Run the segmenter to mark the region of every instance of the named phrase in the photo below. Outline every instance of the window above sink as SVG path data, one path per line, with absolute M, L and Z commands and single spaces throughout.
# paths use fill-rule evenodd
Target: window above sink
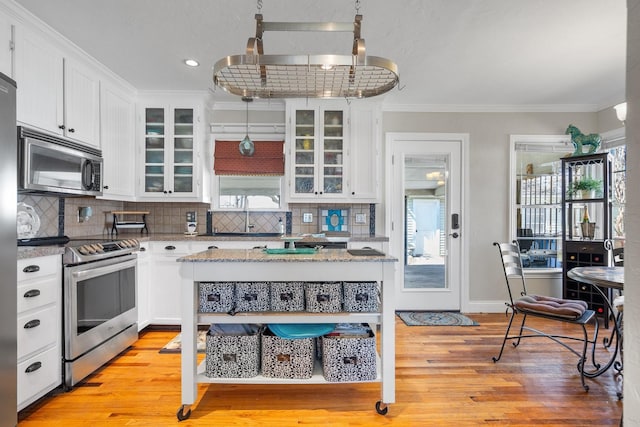
M 280 209 L 282 206 L 282 176 L 216 176 L 216 181 L 218 186 L 217 197 L 215 202 L 216 208 L 223 209 L 259 209 L 263 210 Z

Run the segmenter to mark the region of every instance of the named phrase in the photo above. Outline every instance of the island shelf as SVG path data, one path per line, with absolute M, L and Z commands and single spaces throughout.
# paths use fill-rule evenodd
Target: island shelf
M 181 282 L 182 334 L 181 366 L 182 374 L 182 404 L 177 413 L 178 420 L 188 419 L 191 413 L 191 407 L 197 399 L 197 383 L 227 384 L 343 384 L 324 380 L 320 363 L 316 361 L 312 377 L 307 379 L 268 378 L 260 375 L 250 378 L 210 378 L 204 374 L 205 362 L 197 366 L 197 326 L 218 323 L 236 324 L 247 323 L 364 323 L 378 326 L 377 376 L 374 380 L 356 382 L 379 382 L 381 386 L 381 399 L 375 403 L 375 410 L 382 415 L 387 413 L 388 405 L 395 402 L 395 330 L 394 275 L 396 258 L 388 255 L 372 256 L 354 256 L 343 250 L 321 250 L 312 255 L 266 254 L 258 250 L 213 249 L 179 258 Z M 223 281 L 274 281 L 316 282 L 320 281 L 374 281 L 379 283 L 381 304 L 379 312 L 370 313 L 362 312 L 315 313 L 307 312 L 241 312 L 231 315 L 224 313 L 199 313 L 198 308 L 198 288 L 200 282 Z

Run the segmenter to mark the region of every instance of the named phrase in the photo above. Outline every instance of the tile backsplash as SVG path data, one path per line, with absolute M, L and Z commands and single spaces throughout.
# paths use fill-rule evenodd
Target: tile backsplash
M 57 197 L 47 197 L 38 195 L 26 194 L 18 194 L 17 200 L 30 206 L 33 207 L 40 219 L 40 228 L 35 237 L 55 237 L 61 235 L 59 232 L 60 224 L 64 219 L 64 212 L 60 212 L 61 208 L 60 199 Z
M 32 206 L 40 217 L 41 225 L 36 237 L 48 237 L 65 235 L 72 237 L 108 236 L 111 232 L 113 220 L 112 211 L 148 211 L 146 218 L 150 233 L 182 233 L 186 231 L 186 212 L 195 211 L 197 216 L 197 231 L 201 234 L 206 233 L 206 215 L 210 207 L 208 203 L 123 202 L 98 199 L 91 197 L 72 197 L 64 198 L 31 194 L 18 194 L 18 201 Z M 278 219 L 283 218 L 287 234 L 322 233 L 322 210 L 337 209 L 348 211 L 347 226 L 347 233 L 353 236 L 375 235 L 375 205 L 371 204 L 290 204 L 290 211 L 270 212 L 250 211 L 249 219 L 253 232 L 278 232 Z M 246 212 L 214 211 L 212 215 L 212 224 L 218 231 L 240 232 L 245 230 Z M 79 209 L 83 207 L 90 207 L 93 215 L 81 223 L 78 218 Z M 120 234 L 140 234 L 138 229 L 119 230 Z
M 326 215 L 323 215 L 323 211 L 336 210 L 348 210 L 348 217 L 344 222 L 347 228 L 347 233 L 353 236 L 375 235 L 375 205 L 365 204 L 290 204 L 292 215 L 292 234 L 304 233 L 317 233 L 322 232 L 323 225 L 323 221 L 326 221 Z M 311 222 L 304 222 L 311 215 Z

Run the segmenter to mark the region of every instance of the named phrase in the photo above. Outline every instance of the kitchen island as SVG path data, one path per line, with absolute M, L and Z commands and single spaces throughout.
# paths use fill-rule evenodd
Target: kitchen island
M 177 413 L 179 421 L 188 418 L 191 412 L 191 406 L 197 399 L 197 383 L 207 383 L 320 384 L 327 383 L 322 374 L 315 374 L 309 379 L 276 379 L 259 376 L 251 378 L 211 378 L 204 375 L 204 362 L 197 366 L 197 324 L 223 323 L 366 323 L 380 325 L 379 351 L 380 355 L 379 372 L 375 381 L 381 382 L 381 400 L 376 403 L 376 410 L 381 414 L 387 414 L 387 405 L 395 402 L 395 354 L 394 271 L 397 258 L 386 255 L 355 256 L 344 250 L 320 250 L 311 254 L 269 254 L 260 249 L 241 250 L 231 249 L 212 249 L 206 251 L 179 258 L 181 283 L 182 342 L 181 367 L 182 404 Z M 200 313 L 198 309 L 198 284 L 211 281 L 294 281 L 298 282 L 367 281 L 378 281 L 381 292 L 381 308 L 379 312 L 371 313 L 354 312 L 322 313 L 298 312 L 241 312 L 231 315 L 224 313 Z

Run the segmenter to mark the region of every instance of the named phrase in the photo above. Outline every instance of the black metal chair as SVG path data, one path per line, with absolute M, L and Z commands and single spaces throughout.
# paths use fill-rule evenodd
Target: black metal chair
M 585 375 L 584 366 L 587 360 L 587 350 L 590 343 L 592 348 L 592 360 L 593 360 L 599 325 L 594 311 L 588 309 L 585 301 L 561 299 L 547 296 L 531 295 L 527 293 L 525 278 L 523 272 L 520 248 L 516 240 L 510 243 L 492 243 L 498 248 L 503 267 L 509 297 L 509 301 L 505 303 L 507 307 L 507 315 L 511 310 L 511 314 L 500 351 L 498 356 L 492 358 L 494 362 L 499 361 L 503 353 L 506 342 L 511 340 L 514 347 L 518 346 L 522 338 L 543 337 L 548 338 L 561 345 L 579 357 L 577 367 L 580 374 L 583 388 L 588 391 L 589 387 L 585 382 Z M 524 325 L 528 316 L 532 316 L 572 324 L 578 325 L 582 331 L 582 337 L 563 335 L 549 334 Z M 521 315 L 522 319 L 518 333 L 514 335 L 509 335 L 514 320 L 517 315 Z M 592 321 L 594 325 L 593 336 L 590 340 L 586 325 Z M 582 342 L 580 352 L 568 344 L 573 341 Z

